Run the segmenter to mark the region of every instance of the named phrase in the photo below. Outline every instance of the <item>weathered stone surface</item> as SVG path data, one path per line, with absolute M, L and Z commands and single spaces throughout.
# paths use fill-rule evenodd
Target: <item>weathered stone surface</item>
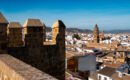
M 55 42 L 56 42 L 56 38 L 59 32 L 59 31 L 63 31 L 58 29 L 63 29 L 61 28 L 65 29 L 66 28 L 64 24 L 61 20 L 59 20 L 55 22 L 52 26 L 52 41 Z
M 7 49 L 7 28 L 8 22 L 2 14 L 0 11 L 0 55 L 2 53 L 6 53 Z
M 22 29 L 23 31 L 23 29 L 20 23 L 16 22 L 10 22 L 8 26 L 8 47 L 20 47 L 24 45 L 23 38 Z
M 8 22 L 1 12 L 0 13 L 0 23 L 6 23 L 7 25 Z
M 39 70 L 29 65 L 28 65 L 21 61 L 7 54 L 0 54 L 0 76 L 1 80 L 57 80 L 57 79 Z
M 24 26 L 30 27 L 34 26 L 33 27 L 43 26 L 44 24 L 39 20 L 41 19 L 29 19 L 25 22 Z
M 54 33 L 51 34 L 54 36 L 54 41 L 50 42 L 45 42 L 45 37 L 44 37 L 46 33 L 45 30 L 44 26 L 46 26 L 38 19 L 29 19 L 25 22 L 24 27 L 24 32 L 21 33 L 21 27 L 20 29 L 14 28 L 10 28 L 9 30 L 8 39 L 6 34 L 2 36 L 0 33 L 0 37 L 4 37 L 5 43 L 8 42 L 5 40 L 13 41 L 7 43 L 12 45 L 8 46 L 8 50 L 6 47 L 5 50 L 9 52 L 7 53 L 30 65 L 36 68 L 53 76 L 59 79 L 60 80 L 64 80 L 65 78 L 65 26 L 62 21 L 58 20 L 58 22 L 56 22 L 56 28 L 52 28 L 52 33 L 54 29 Z M 16 46 L 17 43 L 19 43 L 18 36 L 21 41 L 21 34 L 24 34 L 24 38 L 23 36 L 24 41 L 24 45 L 22 46 Z M 14 68 L 17 69 L 21 69 L 20 74 L 24 73 L 21 68 Z M 14 41 L 13 38 L 16 37 L 17 41 Z M 6 29 L 1 32 L 5 32 L 4 33 L 8 30 Z M 2 49 L 0 48 L 1 53 L 3 53 Z M 7 29 L 7 25 L 3 25 L 6 27 Z M 4 41 L 3 43 L 1 39 L 1 42 L 3 45 Z M 19 78 L 15 78 L 18 80 L 19 80 Z M 26 74 L 29 76 L 31 75 Z M 0 46 L 2 46 L 1 43 Z M 28 79 L 31 80 L 33 79 Z M 1 30 L 1 26 L 0 28 Z M 24 74 L 23 75 L 24 77 Z

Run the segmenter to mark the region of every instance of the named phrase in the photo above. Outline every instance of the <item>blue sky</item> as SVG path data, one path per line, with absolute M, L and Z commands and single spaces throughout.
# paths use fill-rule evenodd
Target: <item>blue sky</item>
M 67 27 L 75 27 L 80 28 L 93 29 L 93 28 L 96 23 L 98 24 L 100 29 L 110 30 L 113 29 L 130 29 L 130 0 L 1 0 L 0 3 L 0 10 L 4 15 L 7 19 L 9 21 L 17 21 L 21 23 L 23 25 L 27 18 L 34 18 L 39 19 L 43 22 L 48 26 L 52 26 L 52 25 L 55 21 L 59 19 L 63 21 Z

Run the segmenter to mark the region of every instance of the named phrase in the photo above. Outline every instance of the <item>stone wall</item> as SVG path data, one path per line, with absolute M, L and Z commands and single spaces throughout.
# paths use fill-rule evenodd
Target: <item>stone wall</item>
M 7 47 L 7 28 L 8 22 L 5 18 L 1 12 L 0 13 L 0 53 L 6 53 Z
M 7 47 L 7 32 L 6 34 L 7 28 L 7 23 L 0 23 L 0 29 L 1 27 L 0 32 L 0 53 L 6 53 Z
M 26 64 L 23 62 L 7 54 L 0 54 L 0 80 L 57 80 L 57 79 L 39 70 L 27 64 Z
M 21 60 L 26 63 L 36 68 L 53 76 L 59 79 L 60 80 L 64 80 L 65 78 L 65 28 L 66 28 L 63 22 L 59 20 L 53 24 L 57 27 L 58 31 L 56 32 L 55 39 L 55 43 L 54 41 L 50 42 L 45 42 L 45 37 L 44 37 L 46 33 L 45 31 L 46 31 L 44 27 L 45 25 L 38 19 L 28 19 L 23 26 L 24 26 L 24 30 L 23 30 L 22 34 L 24 34 L 24 38 L 23 36 L 25 46 L 8 46 L 8 48 L 4 49 L 8 52 L 6 53 L 9 54 L 14 57 L 15 57 L 20 60 Z M 5 34 L 3 37 L 5 37 L 5 43 L 8 39 Z M 14 35 L 17 35 L 17 37 L 20 36 L 15 33 Z M 0 53 L 3 53 L 2 49 L 0 49 L 1 52 Z M 6 30 L 1 32 L 5 33 Z M 14 44 L 18 43 L 17 40 Z M 0 30 L 1 28 L 1 23 L 0 25 Z M 12 30 L 15 30 L 14 32 L 17 30 L 14 29 Z M 6 24 L 5 27 L 7 26 Z M 1 33 L 0 36 L 1 38 Z M 4 43 L 3 41 L 2 44 Z M 1 43 L 0 45 L 1 47 Z
M 21 25 L 19 24 L 21 23 L 15 22 L 11 22 L 10 24 L 9 22 L 8 29 L 8 47 L 20 47 L 24 45 L 23 38 L 22 40 L 23 36 L 22 31 L 23 29 Z

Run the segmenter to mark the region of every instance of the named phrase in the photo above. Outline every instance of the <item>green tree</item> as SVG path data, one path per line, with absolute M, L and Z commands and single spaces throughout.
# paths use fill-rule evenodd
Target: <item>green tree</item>
M 79 35 L 77 34 L 73 34 L 73 38 L 77 38 L 75 39 L 80 40 L 81 39 Z

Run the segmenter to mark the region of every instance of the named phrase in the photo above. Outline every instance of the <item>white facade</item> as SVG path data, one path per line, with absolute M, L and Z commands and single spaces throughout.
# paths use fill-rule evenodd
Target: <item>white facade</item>
M 99 80 L 105 80 L 106 77 L 106 80 L 113 80 L 111 78 L 102 74 L 98 74 L 97 79 Z M 99 78 L 100 75 L 100 79 Z

